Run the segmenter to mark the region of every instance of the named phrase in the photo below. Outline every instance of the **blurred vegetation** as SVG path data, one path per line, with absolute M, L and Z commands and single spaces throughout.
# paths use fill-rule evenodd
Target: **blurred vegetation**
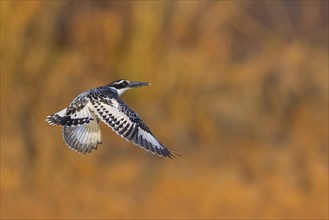
M 85 1 L 1 1 L 1 218 L 240 218 L 328 218 L 328 1 Z M 182 157 L 174 160 L 168 160 L 154 156 L 123 140 L 102 124 L 103 144 L 90 155 L 83 156 L 68 149 L 62 140 L 60 127 L 50 127 L 44 120 L 46 116 L 64 108 L 82 91 L 106 84 L 120 78 L 152 82 L 153 86 L 128 92 L 123 96 L 123 100 L 137 112 L 166 146 L 178 150 Z

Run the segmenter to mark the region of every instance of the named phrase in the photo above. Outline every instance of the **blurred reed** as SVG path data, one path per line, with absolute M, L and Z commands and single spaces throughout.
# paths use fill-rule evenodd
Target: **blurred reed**
M 1 219 L 15 218 L 328 218 L 328 1 L 105 1 L 1 1 Z M 179 151 L 182 157 L 172 161 L 155 157 L 116 136 L 110 129 L 103 127 L 103 143 L 92 155 L 82 156 L 67 149 L 61 138 L 60 129 L 48 126 L 44 121 L 46 116 L 61 109 L 82 91 L 108 83 L 119 78 L 152 82 L 152 86 L 125 94 L 123 98 L 145 121 L 164 144 Z

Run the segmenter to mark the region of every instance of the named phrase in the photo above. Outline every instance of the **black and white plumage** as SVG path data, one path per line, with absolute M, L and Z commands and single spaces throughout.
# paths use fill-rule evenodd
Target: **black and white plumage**
M 173 154 L 165 147 L 161 144 L 146 125 L 135 112 L 128 107 L 119 97 L 128 89 L 150 85 L 146 82 L 131 82 L 127 80 L 117 80 L 107 85 L 89 90 L 76 97 L 68 107 L 54 114 L 47 117 L 46 121 L 51 125 L 59 125 L 63 126 L 62 134 L 65 142 L 70 148 L 84 154 L 97 148 L 97 145 L 102 143 L 100 127 L 99 126 L 99 119 L 107 125 L 119 135 L 128 141 L 131 141 L 135 144 L 154 154 L 165 157 L 172 158 Z

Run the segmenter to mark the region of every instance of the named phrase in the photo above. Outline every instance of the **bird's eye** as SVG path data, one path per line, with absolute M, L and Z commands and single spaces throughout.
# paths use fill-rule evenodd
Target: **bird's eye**
M 128 81 L 124 80 L 122 83 L 123 86 L 128 86 Z

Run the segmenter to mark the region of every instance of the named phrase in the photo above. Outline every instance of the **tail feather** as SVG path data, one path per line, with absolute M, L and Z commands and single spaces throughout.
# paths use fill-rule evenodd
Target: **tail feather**
M 46 121 L 51 125 L 60 125 L 65 126 L 63 125 L 72 126 L 77 126 L 82 125 L 88 123 L 93 120 L 93 116 L 87 107 L 82 108 L 80 111 L 70 115 L 66 115 L 67 109 L 64 109 L 61 111 L 52 115 L 48 116 L 47 117 Z
M 66 108 L 62 110 L 57 113 L 56 113 L 53 115 L 47 116 L 46 121 L 47 122 L 51 125 L 61 125 L 65 124 L 68 119 L 70 118 L 69 116 L 65 116 L 66 110 Z

